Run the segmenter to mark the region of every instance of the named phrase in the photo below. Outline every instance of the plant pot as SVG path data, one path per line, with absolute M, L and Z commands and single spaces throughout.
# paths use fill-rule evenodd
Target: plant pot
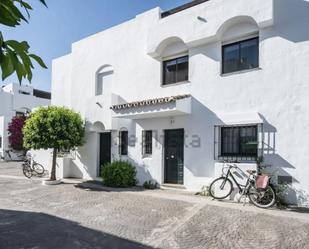
M 52 180 L 46 179 L 42 181 L 42 185 L 57 185 L 61 184 L 62 181 L 60 179 L 58 180 Z

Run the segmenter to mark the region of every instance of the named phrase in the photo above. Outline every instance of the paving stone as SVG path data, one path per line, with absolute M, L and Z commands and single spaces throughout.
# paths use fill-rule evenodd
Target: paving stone
M 85 188 L 78 184 L 63 184 L 55 186 L 43 186 L 40 182 L 21 178 L 13 179 L 2 175 L 16 175 L 20 169 L 17 164 L 0 165 L 0 249 L 34 248 L 39 249 L 44 248 L 161 248 L 200 249 L 222 248 L 305 249 L 309 248 L 309 222 L 282 216 L 271 215 L 261 212 L 248 211 L 214 205 L 210 205 L 201 198 L 174 191 L 163 191 L 119 190 L 115 191 L 98 188 Z

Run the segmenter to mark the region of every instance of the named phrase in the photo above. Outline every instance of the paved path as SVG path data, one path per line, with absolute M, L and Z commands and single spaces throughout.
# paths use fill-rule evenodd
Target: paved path
M 121 190 L 117 191 L 101 188 L 92 188 L 92 184 L 64 184 L 56 186 L 42 186 L 39 181 L 6 177 L 14 171 L 15 164 L 5 165 L 0 163 L 0 249 L 31 248 L 39 249 L 44 248 L 151 248 L 182 248 L 186 249 L 209 248 L 263 248 L 294 249 L 309 248 L 309 214 L 302 214 L 278 211 L 258 209 L 254 207 L 237 204 L 218 202 L 181 192 L 164 190 L 148 191 L 139 191 L 139 189 L 128 191 Z

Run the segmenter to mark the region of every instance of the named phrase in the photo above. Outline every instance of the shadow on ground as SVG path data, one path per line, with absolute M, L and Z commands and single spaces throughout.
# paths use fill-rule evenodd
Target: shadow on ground
M 129 249 L 142 248 L 149 249 L 153 248 L 142 244 L 122 238 L 109 234 L 87 228 L 80 225 L 78 223 L 63 219 L 43 213 L 27 212 L 0 209 L 0 248 L 3 249 L 8 248 L 13 249 L 22 248 L 53 249 L 51 248 L 77 249 L 81 248 L 86 249 L 90 248 Z
M 88 182 L 84 182 L 73 185 L 77 188 L 78 188 L 90 191 L 94 191 L 113 192 L 129 192 L 127 191 L 134 192 L 138 192 L 146 190 L 142 187 L 138 186 L 126 188 L 114 188 L 105 186 L 99 181 L 86 181 Z

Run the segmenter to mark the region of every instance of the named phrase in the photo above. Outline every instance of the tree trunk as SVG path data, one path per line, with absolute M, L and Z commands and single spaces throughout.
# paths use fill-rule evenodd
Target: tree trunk
M 56 165 L 57 153 L 57 149 L 55 148 L 53 148 L 53 153 L 52 166 L 50 180 L 54 180 L 52 181 L 56 180 Z

